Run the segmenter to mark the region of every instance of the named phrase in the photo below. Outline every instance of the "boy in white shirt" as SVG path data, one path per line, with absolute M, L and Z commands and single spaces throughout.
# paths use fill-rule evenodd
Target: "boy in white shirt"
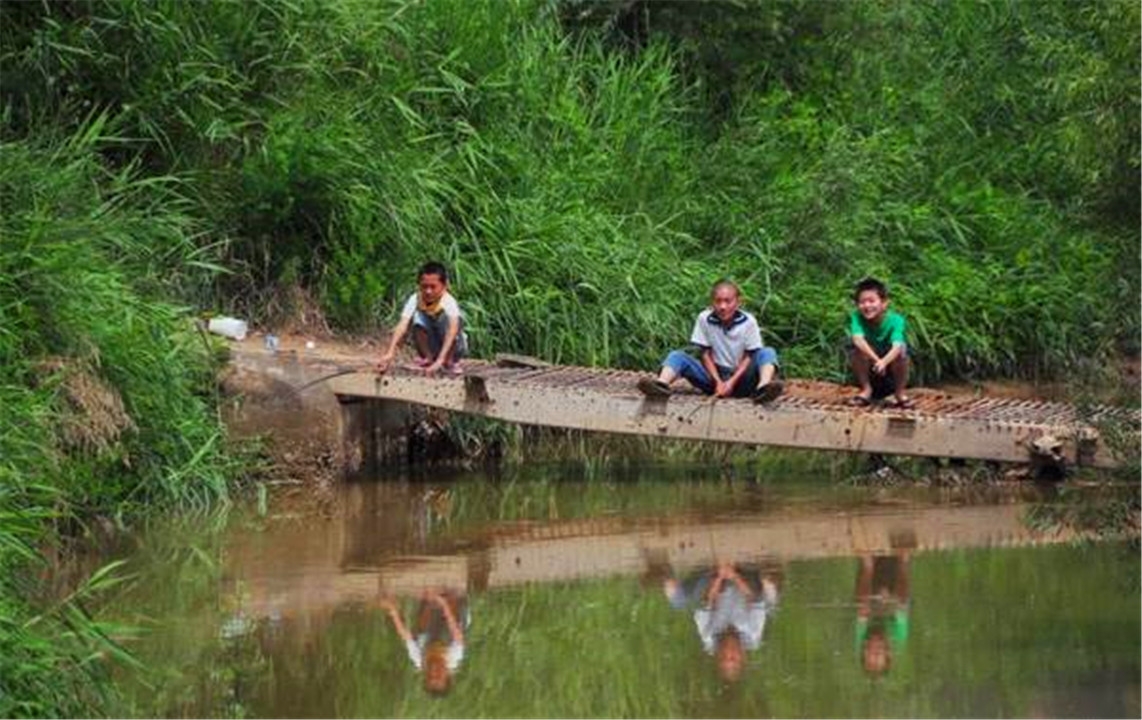
M 768 616 L 772 614 L 777 605 L 778 593 L 776 578 L 769 574 L 748 573 L 756 576 L 757 584 L 755 588 L 731 563 L 719 563 L 711 585 L 706 592 L 705 604 L 694 611 L 693 618 L 705 651 L 716 658 L 719 673 L 723 679 L 733 682 L 741 678 L 748 651 L 755 651 L 760 647 Z
M 423 593 L 416 616 L 415 635 L 404 622 L 395 600 L 390 597 L 382 597 L 380 603 L 403 641 L 410 660 L 418 671 L 422 672 L 424 687 L 430 694 L 441 695 L 448 693 L 465 654 L 466 632 L 470 624 L 470 615 L 466 596 L 460 591 L 438 591 L 430 590 Z
M 459 360 L 467 355 L 467 341 L 463 328 L 463 317 L 457 302 L 450 292 L 448 274 L 444 265 L 438 262 L 429 262 L 422 266 L 418 274 L 418 290 L 409 297 L 402 310 L 400 320 L 393 330 L 389 346 L 377 363 L 377 373 L 384 373 L 392 363 L 399 345 L 411 327 L 417 354 L 416 364 L 428 374 L 433 374 L 442 368 L 459 373 Z
M 671 393 L 671 384 L 681 376 L 703 393 L 721 398 L 730 397 L 752 397 L 755 402 L 766 403 L 780 396 L 784 388 L 782 381 L 774 379 L 777 365 L 776 350 L 762 345 L 759 325 L 753 315 L 740 309 L 740 290 L 736 284 L 726 279 L 715 284 L 711 292 L 711 306 L 698 315 L 691 337 L 691 343 L 701 349 L 701 361 L 680 350 L 672 351 L 665 359 L 657 378 L 645 377 L 638 382 L 638 389 L 649 397 L 668 397 Z

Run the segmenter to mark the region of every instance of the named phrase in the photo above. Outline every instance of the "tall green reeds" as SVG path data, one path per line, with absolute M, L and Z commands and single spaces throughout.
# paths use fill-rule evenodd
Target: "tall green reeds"
M 157 507 L 202 507 L 227 499 L 230 468 L 223 453 L 221 428 L 209 402 L 213 374 L 205 347 L 187 311 L 168 299 L 202 284 L 201 274 L 212 272 L 172 180 L 156 177 L 140 179 L 136 167 L 108 168 L 95 152 L 98 142 L 111 142 L 101 117 L 95 117 L 65 141 L 8 141 L 0 144 L 0 205 L 0 399 L 0 548 L 3 664 L 0 714 L 33 716 L 93 713 L 106 689 L 104 658 L 119 654 L 100 626 L 87 615 L 77 597 L 60 601 L 46 597 L 37 581 L 40 544 L 76 532 L 96 514 L 121 518 Z M 87 585 L 93 593 L 114 576 L 96 576 Z
M 712 280 L 726 274 L 739 279 L 792 374 L 841 377 L 839 342 L 848 289 L 859 276 L 876 272 L 896 290 L 896 304 L 912 318 L 920 378 L 1065 372 L 1080 358 L 1137 350 L 1138 67 L 1137 8 L 1120 1 L 1088 7 L 1015 3 L 653 3 L 509 2 L 335 3 L 98 3 L 9 8 L 5 44 L 12 127 L 25 130 L 48 113 L 74 118 L 82 107 L 107 108 L 126 131 L 112 158 L 141 157 L 149 173 L 184 172 L 193 214 L 205 220 L 203 243 L 224 241 L 226 263 L 235 271 L 218 285 L 221 303 L 273 321 L 291 312 L 291 288 L 305 288 L 338 327 L 371 330 L 389 320 L 423 259 L 437 256 L 456 266 L 456 292 L 469 311 L 476 352 L 525 351 L 563 362 L 648 366 L 683 340 Z

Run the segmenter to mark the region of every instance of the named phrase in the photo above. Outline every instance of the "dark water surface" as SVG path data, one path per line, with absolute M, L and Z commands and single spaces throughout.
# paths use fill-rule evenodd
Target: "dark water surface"
M 122 677 L 127 714 L 155 716 L 324 717 L 859 717 L 1140 716 L 1140 599 L 1138 550 L 1117 542 L 1077 543 L 1065 534 L 1029 530 L 1026 513 L 1042 500 L 1031 489 L 945 490 L 870 489 L 776 480 L 759 484 L 650 470 L 617 480 L 559 481 L 560 469 L 537 467 L 510 481 L 473 473 L 438 482 L 358 481 L 320 498 L 301 490 L 219 517 L 158 525 L 105 556 L 126 558 L 137 579 L 101 615 L 145 631 L 127 644 L 145 661 L 147 685 Z

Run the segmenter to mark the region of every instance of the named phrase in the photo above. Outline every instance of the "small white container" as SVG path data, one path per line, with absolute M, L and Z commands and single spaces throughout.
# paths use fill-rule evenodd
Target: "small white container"
M 244 340 L 248 331 L 248 327 L 245 321 L 231 317 L 223 316 L 209 319 L 208 330 L 213 333 L 239 341 Z

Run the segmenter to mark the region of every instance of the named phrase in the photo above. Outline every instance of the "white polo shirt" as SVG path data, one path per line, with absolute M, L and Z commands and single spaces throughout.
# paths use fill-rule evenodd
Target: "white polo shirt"
M 756 318 L 751 314 L 739 309 L 727 323 L 722 323 L 712 309 L 705 309 L 697 318 L 690 340 L 692 344 L 712 350 L 715 364 L 720 367 L 732 369 L 736 367 L 745 353 L 762 348 L 760 329 Z

